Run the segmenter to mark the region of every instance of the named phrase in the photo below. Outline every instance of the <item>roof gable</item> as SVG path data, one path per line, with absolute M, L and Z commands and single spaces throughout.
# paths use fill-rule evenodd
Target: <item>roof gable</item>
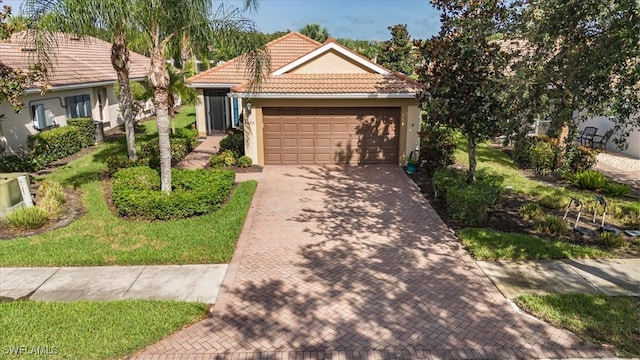
M 322 46 L 295 60 L 273 72 L 272 75 L 281 75 L 314 61 L 326 54 L 330 52 L 333 52 L 340 55 L 348 60 L 371 73 L 381 74 L 385 75 L 390 73 L 390 71 L 372 62 L 337 43 L 334 39 L 330 39 Z
M 372 69 L 352 60 L 340 53 L 333 50 L 331 50 L 321 54 L 307 62 L 304 63 L 290 70 L 286 73 L 309 74 L 338 73 L 350 74 L 369 73 L 375 73 Z

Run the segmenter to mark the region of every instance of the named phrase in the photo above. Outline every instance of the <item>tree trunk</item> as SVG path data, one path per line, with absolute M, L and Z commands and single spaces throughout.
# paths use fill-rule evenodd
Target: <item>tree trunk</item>
M 171 192 L 171 156 L 169 134 L 169 101 L 168 97 L 169 75 L 162 48 L 157 46 L 153 48 L 151 56 L 151 69 L 149 75 L 149 81 L 154 91 L 154 100 L 156 111 L 157 124 L 159 139 L 161 183 L 161 190 L 164 192 Z
M 130 60 L 130 56 L 127 44 L 126 35 L 122 34 L 116 34 L 112 45 L 111 58 L 112 65 L 117 74 L 119 90 L 119 101 L 123 117 L 125 130 L 127 147 L 129 159 L 136 160 L 137 156 L 135 144 L 135 135 L 134 114 L 132 108 L 132 97 L 130 89 L 129 76 Z
M 468 145 L 469 167 L 467 181 L 470 183 L 474 183 L 476 180 L 476 168 L 477 164 L 476 159 L 476 142 L 474 137 L 467 135 Z

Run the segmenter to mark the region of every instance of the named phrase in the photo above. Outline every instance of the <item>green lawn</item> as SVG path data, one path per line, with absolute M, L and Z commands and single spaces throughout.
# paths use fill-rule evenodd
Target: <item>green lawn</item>
M 167 301 L 135 301 L 85 302 L 46 302 L 20 301 L 0 303 L 0 341 L 4 358 L 16 358 L 104 359 L 120 358 L 137 351 L 204 317 L 206 309 L 205 304 Z M 39 355 L 33 355 L 37 351 L 44 352 Z
M 609 252 L 595 248 L 576 245 L 558 241 L 553 241 L 519 233 L 506 233 L 484 228 L 469 228 L 459 231 L 458 236 L 464 245 L 476 260 L 488 261 L 505 260 L 539 260 L 585 258 L 610 258 L 615 256 Z
M 627 297 L 621 296 L 613 297 L 601 295 L 555 295 L 526 295 L 516 298 L 515 302 L 522 308 L 537 317 L 551 323 L 555 326 L 567 329 L 594 343 L 610 346 L 621 356 L 632 357 L 640 357 L 640 300 L 635 297 Z
M 126 152 L 123 139 L 117 142 L 101 144 L 98 150 L 86 155 L 55 171 L 48 177 L 65 185 L 79 188 L 83 194 L 83 203 L 88 213 L 66 227 L 31 237 L 19 238 L 0 242 L 0 266 L 82 266 L 160 264 L 225 263 L 230 261 L 257 184 L 253 182 L 240 183 L 234 191 L 228 203 L 214 213 L 182 220 L 153 222 L 126 220 L 114 215 L 105 201 L 104 186 L 100 176 L 106 168 L 105 161 L 108 156 Z M 182 116 L 193 118 L 193 112 L 183 111 Z M 180 124 L 187 124 L 193 121 L 180 120 Z

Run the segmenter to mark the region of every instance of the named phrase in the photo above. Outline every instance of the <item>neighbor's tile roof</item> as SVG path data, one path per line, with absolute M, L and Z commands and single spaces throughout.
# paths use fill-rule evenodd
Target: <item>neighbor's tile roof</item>
M 266 44 L 270 58 L 271 72 L 276 70 L 306 54 L 322 46 L 322 44 L 299 33 L 295 32 L 291 32 Z M 194 83 L 235 84 L 240 84 L 250 80 L 247 74 L 242 57 L 237 57 L 220 65 L 189 78 L 187 82 Z
M 53 86 L 90 84 L 117 80 L 117 75 L 111 64 L 111 44 L 102 40 L 91 37 L 78 38 L 68 34 L 56 33 L 53 38 L 55 52 L 52 57 L 52 68 L 48 73 L 48 83 Z M 37 59 L 34 51 L 29 51 L 29 46 L 24 33 L 13 34 L 9 41 L 0 43 L 0 61 L 11 68 L 16 69 L 25 69 Z M 150 58 L 131 52 L 130 78 L 137 79 L 146 77 L 150 63 Z
M 294 73 L 288 73 L 280 75 L 268 77 L 260 86 L 257 92 L 262 93 L 305 94 L 345 94 L 354 93 L 358 94 L 371 93 L 396 94 L 406 93 L 407 94 L 419 92 L 420 86 L 413 80 L 394 74 L 382 75 L 384 74 L 364 73 L 351 74 L 339 73 L 316 74 Z M 232 88 L 232 91 L 242 92 L 248 90 L 248 85 L 244 84 Z

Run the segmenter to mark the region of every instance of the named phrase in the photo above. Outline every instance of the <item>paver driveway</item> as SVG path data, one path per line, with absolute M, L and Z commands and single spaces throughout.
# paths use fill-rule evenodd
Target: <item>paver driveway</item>
M 359 167 L 338 171 L 320 167 L 267 167 L 262 174 L 250 214 L 225 280 L 225 286 L 212 316 L 157 343 L 137 355 L 141 358 L 214 358 L 252 359 L 267 358 L 355 358 L 401 359 L 412 358 L 536 358 L 612 356 L 607 352 L 581 343 L 573 334 L 550 326 L 515 311 L 482 273 L 433 210 L 398 167 Z

